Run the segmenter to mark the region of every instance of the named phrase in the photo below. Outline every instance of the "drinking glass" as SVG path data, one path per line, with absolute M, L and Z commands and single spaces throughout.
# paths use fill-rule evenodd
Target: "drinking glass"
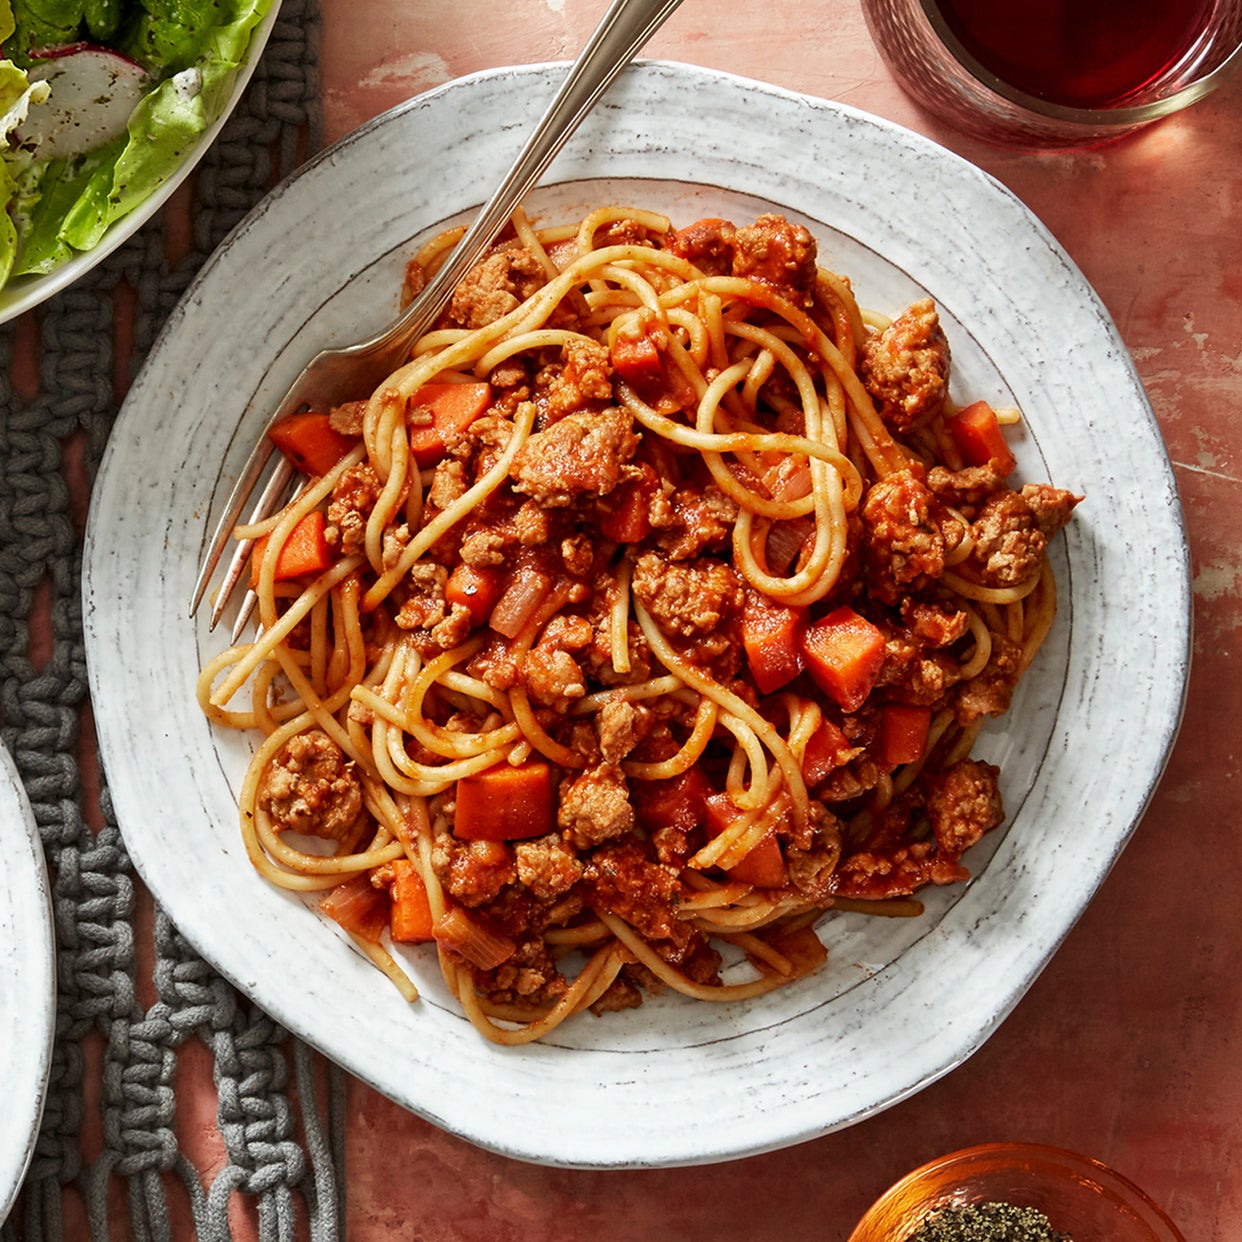
M 1242 0 L 861 0 L 865 16 L 877 48 L 915 102 L 965 132 L 996 143 L 1038 148 L 1099 145 L 1201 100 L 1242 63 Z

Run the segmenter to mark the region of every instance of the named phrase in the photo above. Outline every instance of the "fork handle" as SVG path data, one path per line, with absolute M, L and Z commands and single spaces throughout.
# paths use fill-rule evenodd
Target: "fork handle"
M 631 60 L 682 0 L 614 0 L 579 56 L 504 180 L 433 278 L 405 312 L 386 329 L 364 342 L 319 354 L 310 366 L 324 359 L 346 360 L 363 375 L 378 368 L 376 384 L 392 369 L 390 363 L 433 324 L 462 277 L 478 261 L 583 118 Z M 271 451 L 271 442 L 264 437 L 262 450 L 252 456 L 233 489 L 206 550 L 191 600 L 190 615 L 197 609 L 247 499 L 262 476 Z M 275 411 L 272 421 L 298 407 L 306 398 L 301 386 L 310 368 L 299 377 Z M 215 616 L 224 610 L 230 592 L 225 588 L 216 599 Z M 233 562 L 245 554 L 242 547 Z
M 355 348 L 366 353 L 401 340 L 414 340 L 432 325 L 463 276 L 481 257 L 581 121 L 626 66 L 682 0 L 614 0 L 502 182 L 440 268 L 403 314 L 375 339 Z

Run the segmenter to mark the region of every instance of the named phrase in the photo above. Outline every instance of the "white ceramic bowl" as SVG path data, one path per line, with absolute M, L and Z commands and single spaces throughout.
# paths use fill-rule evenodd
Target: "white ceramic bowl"
M 220 114 L 195 142 L 189 144 L 174 174 L 135 209 L 114 223 L 92 249 L 80 253 L 47 274 L 15 277 L 0 288 L 0 323 L 4 323 L 33 308 L 68 287 L 94 268 L 132 236 L 158 212 L 196 166 L 224 126 L 246 88 L 279 14 L 280 1 L 274 0 L 271 7 L 253 33 L 243 62 L 231 84 L 228 99 Z
M 0 869 L 0 1066 L 4 1066 L 4 1107 L 0 1111 L 0 1222 L 5 1219 L 18 1193 L 31 1158 L 44 1107 L 55 1021 L 55 962 L 51 903 L 43 853 L 34 816 L 9 752 L 0 746 L 0 850 L 4 859 Z
M 828 916 L 829 963 L 817 974 L 771 996 L 725 1008 L 665 996 L 634 1011 L 571 1022 L 542 1045 L 509 1050 L 484 1043 L 460 1014 L 425 949 L 408 954 L 424 999 L 412 1007 L 302 900 L 272 889 L 253 871 L 240 842 L 235 794 L 250 742 L 209 729 L 192 696 L 200 663 L 225 644 L 186 612 L 207 530 L 273 403 L 320 343 L 361 337 L 393 315 L 409 240 L 476 206 L 507 165 L 564 71 L 550 66 L 494 71 L 445 86 L 381 117 L 329 150 L 265 201 L 213 257 L 174 313 L 124 406 L 95 490 L 86 550 L 85 605 L 94 709 L 114 805 L 134 862 L 163 906 L 204 956 L 285 1025 L 394 1099 L 469 1140 L 523 1159 L 575 1166 L 691 1164 L 771 1149 L 847 1125 L 916 1091 L 969 1056 L 1010 1011 L 1076 920 L 1133 830 L 1157 781 L 1178 725 L 1189 656 L 1189 572 L 1180 510 L 1162 440 L 1126 350 L 1102 305 L 1055 241 L 1017 199 L 982 172 L 922 138 L 847 108 L 685 65 L 644 63 L 627 72 L 552 168 L 529 208 L 546 221 L 575 219 L 588 205 L 617 200 L 663 209 L 681 224 L 709 214 L 744 219 L 774 207 L 811 227 L 826 264 L 849 274 L 863 303 L 892 312 L 927 290 L 937 298 L 953 347 L 959 393 L 1024 408 L 1025 428 L 1015 445 L 1022 478 L 1052 481 L 1087 496 L 1053 556 L 1062 594 L 1059 620 L 1008 716 L 986 732 L 978 752 L 1001 765 L 1009 822 L 971 852 L 972 884 L 930 891 L 922 920 Z

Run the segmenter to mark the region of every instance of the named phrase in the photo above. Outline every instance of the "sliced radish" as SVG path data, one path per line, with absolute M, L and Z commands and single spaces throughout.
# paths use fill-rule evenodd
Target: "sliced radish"
M 96 46 L 84 40 L 81 40 L 66 44 L 47 46 L 31 50 L 29 55 L 32 60 L 50 60 L 68 57 L 92 49 Z
M 138 63 L 115 51 L 90 44 L 77 43 L 41 50 L 27 71 L 29 80 L 46 82 L 50 91 L 47 100 L 30 111 L 13 135 L 13 142 L 39 159 L 72 157 L 101 147 L 124 133 L 133 109 L 152 84 L 149 75 Z

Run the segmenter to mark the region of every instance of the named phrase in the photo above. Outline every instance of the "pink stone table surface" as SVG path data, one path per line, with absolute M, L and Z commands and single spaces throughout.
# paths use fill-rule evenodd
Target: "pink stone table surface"
M 856 106 L 924 133 L 982 166 L 1013 190 L 1046 223 L 1103 298 L 1134 358 L 1168 444 L 1189 525 L 1194 579 L 1195 657 L 1184 726 L 1157 795 L 1131 842 L 1083 918 L 1015 1011 L 971 1060 L 912 1098 L 850 1129 L 780 1152 L 703 1168 L 593 1172 L 541 1169 L 479 1151 L 396 1107 L 360 1083 L 350 1083 L 347 1175 L 350 1241 L 484 1242 L 751 1238 L 840 1242 L 879 1191 L 914 1165 L 961 1146 L 1008 1138 L 1069 1146 L 1114 1165 L 1162 1204 L 1190 1242 L 1242 1238 L 1242 938 L 1239 728 L 1242 723 L 1242 417 L 1242 77 L 1181 116 L 1100 150 L 1055 155 L 1009 153 L 961 137 L 921 112 L 903 95 L 869 41 L 860 9 L 850 0 L 687 1 L 649 45 L 647 54 L 722 70 Z M 323 83 L 326 137 L 336 138 L 410 95 L 481 68 L 572 58 L 604 7 L 584 0 L 421 0 L 324 0 Z
M 919 111 L 902 93 L 872 47 L 856 0 L 687 0 L 647 48 L 650 55 L 710 67 L 855 106 L 922 132 L 977 163 L 1013 190 L 1048 226 L 1101 295 L 1134 358 L 1168 445 L 1187 518 L 1193 567 L 1195 648 L 1185 720 L 1167 770 L 1142 824 L 1091 905 L 1027 995 L 984 1046 L 963 1065 L 910 1099 L 847 1129 L 786 1150 L 708 1167 L 598 1172 L 539 1168 L 479 1150 L 404 1111 L 358 1081 L 347 1085 L 346 1177 L 349 1242 L 709 1242 L 736 1239 L 843 1242 L 866 1207 L 887 1185 L 919 1163 L 960 1147 L 1001 1139 L 1071 1147 L 1113 1165 L 1159 1201 L 1190 1242 L 1242 1239 L 1242 816 L 1238 740 L 1242 717 L 1242 418 L 1242 75 L 1193 110 L 1098 150 L 1053 155 L 1012 153 L 967 140 Z M 338 138 L 407 97 L 478 69 L 571 58 L 601 14 L 604 0 L 323 0 L 322 81 L 326 140 Z M 178 1127 L 184 1146 L 208 1177 L 222 1156 L 210 1134 L 215 1098 L 209 1054 L 189 1046 L 180 1061 Z M 71 1208 L 65 1236 L 85 1226 Z M 240 1237 L 253 1232 L 253 1221 L 235 1219 Z

